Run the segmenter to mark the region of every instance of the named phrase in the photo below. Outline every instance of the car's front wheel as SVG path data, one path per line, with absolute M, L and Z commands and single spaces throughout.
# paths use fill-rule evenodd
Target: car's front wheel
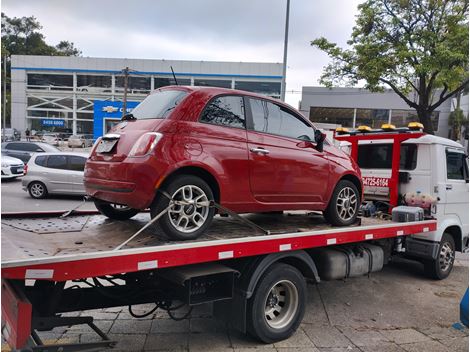
M 139 209 L 135 209 L 122 205 L 115 204 L 103 201 L 95 198 L 94 203 L 99 212 L 109 218 L 116 220 L 127 220 L 139 213 Z
M 48 193 L 47 188 L 44 183 L 38 181 L 34 181 L 29 184 L 28 189 L 30 196 L 35 199 L 42 199 L 46 197 Z
M 157 231 L 163 231 L 170 239 L 185 240 L 195 239 L 205 232 L 211 223 L 215 212 L 215 208 L 210 206 L 210 202 L 214 200 L 214 196 L 212 190 L 205 181 L 198 177 L 190 175 L 183 175 L 177 177 L 167 184 L 157 196 L 151 207 L 151 216 L 153 218 L 170 206 L 170 198 L 173 203 L 166 213 L 158 221 Z
M 324 212 L 325 219 L 331 224 L 335 226 L 347 226 L 353 224 L 356 220 L 360 204 L 360 197 L 359 192 L 355 184 L 347 180 L 339 181 L 334 190 L 327 208 Z

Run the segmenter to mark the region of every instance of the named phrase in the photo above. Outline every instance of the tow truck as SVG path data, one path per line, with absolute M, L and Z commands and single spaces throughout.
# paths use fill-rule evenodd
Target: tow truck
M 406 255 L 435 264 L 436 269 L 440 264 L 439 253 L 448 236 L 443 235 L 439 243 L 435 234 L 442 231 L 438 212 L 429 212 L 422 218 L 393 221 L 388 212 L 401 202 L 398 195 L 402 178 L 399 162 L 402 142 L 426 137 L 420 128 L 384 129 L 379 130 L 359 129 L 351 131 L 339 130 L 335 137 L 350 144 L 351 156 L 358 160 L 360 144 L 368 140 L 385 140 L 393 144 L 390 175 L 377 176 L 385 180 L 367 181 L 389 191 L 366 188 L 363 192 L 377 196 L 375 212 L 366 204 L 362 210 L 363 215 L 355 225 L 347 227 L 332 227 L 324 222 L 322 215 L 314 212 L 293 212 L 237 215 L 217 205 L 219 214 L 208 232 L 196 241 L 175 242 L 145 231 L 152 223 L 145 212 L 128 221 L 112 221 L 92 212 L 75 209 L 66 213 L 48 212 L 2 214 L 2 335 L 13 349 L 23 351 L 80 351 L 112 348 L 116 344 L 93 323 L 92 317 L 83 316 L 71 317 L 62 313 L 128 305 L 130 314 L 137 317 L 132 308 L 137 304 L 154 303 L 155 309 L 164 309 L 173 319 L 175 309 L 185 305 L 188 309 L 187 317 L 195 305 L 212 302 L 215 318 L 228 322 L 234 328 L 252 335 L 265 343 L 286 339 L 293 334 L 300 324 L 304 315 L 309 283 L 359 276 L 378 271 L 395 255 Z M 45 345 L 37 332 L 70 325 L 86 324 L 101 338 L 94 343 Z M 444 229 L 441 233 L 450 233 L 455 243 L 446 259 L 447 273 L 451 272 L 455 250 L 465 251 L 468 246 L 468 205 L 467 201 L 467 225 L 457 225 L 460 232 Z M 419 246 L 419 241 L 438 244 L 437 250 Z M 431 176 L 433 185 L 442 172 Z M 446 202 L 444 187 L 440 202 Z M 380 204 L 386 204 L 387 209 L 380 212 Z

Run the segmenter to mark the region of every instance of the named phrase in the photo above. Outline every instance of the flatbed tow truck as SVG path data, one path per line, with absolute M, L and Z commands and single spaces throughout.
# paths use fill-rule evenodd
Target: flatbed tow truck
M 189 316 L 192 306 L 209 302 L 214 303 L 214 316 L 229 323 L 234 328 L 251 334 L 263 342 L 279 341 L 292 335 L 302 321 L 307 297 L 307 283 L 358 276 L 381 270 L 393 255 L 402 254 L 407 238 L 418 234 L 422 237 L 439 229 L 436 219 L 428 217 L 419 221 L 395 222 L 388 217 L 361 217 L 355 225 L 347 227 L 332 227 L 325 223 L 321 214 L 313 212 L 292 212 L 225 216 L 221 209 L 208 232 L 197 240 L 181 242 L 171 241 L 147 231 L 149 214 L 143 213 L 128 221 L 114 221 L 92 212 L 76 210 L 62 217 L 56 212 L 2 214 L 2 335 L 13 349 L 24 351 L 87 351 L 111 348 L 115 345 L 94 323 L 91 317 L 81 316 L 77 317 L 61 316 L 62 313 L 127 305 L 131 314 L 133 305 L 155 302 L 155 308 L 165 309 L 172 318 L 175 309 L 187 304 Z M 86 324 L 102 339 L 89 343 L 45 345 L 36 332 L 69 325 Z

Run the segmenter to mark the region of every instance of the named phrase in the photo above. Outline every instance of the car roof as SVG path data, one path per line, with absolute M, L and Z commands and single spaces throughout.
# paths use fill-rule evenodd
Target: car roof
M 35 153 L 34 156 L 43 156 L 58 155 L 75 156 L 79 156 L 83 157 L 88 158 L 89 154 L 88 153 L 74 152 L 43 152 L 39 153 Z
M 282 106 L 292 109 L 296 110 L 295 108 L 289 105 L 278 99 L 273 98 L 268 96 L 256 93 L 246 91 L 242 90 L 233 89 L 217 87 L 203 86 L 181 86 L 173 85 L 171 86 L 167 86 L 156 89 L 154 92 L 158 91 L 167 90 L 178 90 L 185 91 L 189 93 L 198 92 L 203 94 L 210 98 L 214 96 L 224 94 L 237 95 L 241 95 L 256 98 L 267 100 Z

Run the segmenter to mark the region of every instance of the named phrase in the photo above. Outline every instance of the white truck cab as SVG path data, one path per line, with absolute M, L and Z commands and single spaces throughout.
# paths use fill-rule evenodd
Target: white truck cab
M 400 150 L 400 173 L 398 190 L 400 197 L 411 194 L 427 199 L 434 204 L 430 208 L 430 215 L 438 220 L 438 227 L 437 231 L 414 235 L 406 240 L 406 251 L 409 256 L 422 259 L 431 275 L 437 278 L 445 278 L 445 269 L 453 264 L 455 251 L 467 252 L 469 243 L 469 185 L 468 156 L 463 146 L 451 140 L 431 135 L 424 135 L 420 137 L 402 142 Z M 392 150 L 393 140 L 363 140 L 359 142 L 357 159 L 364 182 L 364 199 L 385 203 L 389 198 L 390 189 L 379 182 L 391 178 Z M 348 150 L 348 143 L 341 142 L 341 148 Z

